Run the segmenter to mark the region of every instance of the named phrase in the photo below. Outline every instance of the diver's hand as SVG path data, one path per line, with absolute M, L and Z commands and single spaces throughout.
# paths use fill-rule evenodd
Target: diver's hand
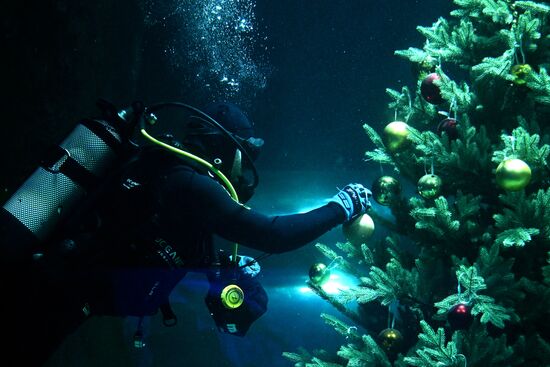
M 245 256 L 238 256 L 239 261 L 238 265 L 242 274 L 251 278 L 257 276 L 261 269 L 259 264 L 256 260 L 251 257 Z
M 371 206 L 369 199 L 372 194 L 370 190 L 366 189 L 363 185 L 356 183 L 352 184 L 349 184 L 339 191 L 330 201 L 336 203 L 344 209 L 346 216 L 346 222 L 354 219 L 368 210 Z

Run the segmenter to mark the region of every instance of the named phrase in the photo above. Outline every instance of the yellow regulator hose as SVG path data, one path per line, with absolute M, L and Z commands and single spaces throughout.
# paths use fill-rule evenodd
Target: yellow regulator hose
M 204 166 L 221 180 L 225 186 L 229 193 L 232 198 L 237 202 L 239 202 L 238 196 L 236 191 L 231 183 L 227 177 L 218 169 L 209 162 L 193 154 L 177 148 L 163 142 L 155 138 L 149 134 L 147 132 L 143 127 L 141 130 L 141 133 L 146 139 L 155 144 L 164 148 L 173 153 L 177 154 L 186 158 L 194 161 Z M 233 257 L 233 261 L 237 262 L 238 245 L 236 242 L 234 246 Z

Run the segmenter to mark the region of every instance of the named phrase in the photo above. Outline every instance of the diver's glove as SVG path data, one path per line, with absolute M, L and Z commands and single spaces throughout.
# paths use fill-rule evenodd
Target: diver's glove
M 349 184 L 339 191 L 330 201 L 336 203 L 344 209 L 346 216 L 346 222 L 356 218 L 367 211 L 372 206 L 368 198 L 373 195 L 370 190 L 366 189 L 363 185 L 356 183 L 352 184 Z
M 238 256 L 239 262 L 238 264 L 241 274 L 247 277 L 253 278 L 254 277 L 259 273 L 261 269 L 259 264 L 256 260 L 251 257 L 245 256 Z

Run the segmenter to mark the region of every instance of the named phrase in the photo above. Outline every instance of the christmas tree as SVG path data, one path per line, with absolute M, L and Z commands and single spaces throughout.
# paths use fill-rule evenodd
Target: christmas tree
M 363 127 L 374 147 L 366 153 L 367 165 L 376 170 L 380 164 L 386 173 L 374 181 L 371 188 L 375 203 L 369 212 L 344 228 L 347 241 L 333 246 L 316 244 L 330 265 L 315 264 L 311 269 L 309 286 L 345 317 L 322 314 L 322 318 L 345 338 L 335 356 L 323 351 L 285 352 L 284 356 L 300 366 L 550 366 L 550 198 L 548 157 L 550 153 L 550 4 L 532 1 L 491 0 L 454 0 L 455 8 L 447 18 L 440 18 L 430 27 L 418 26 L 418 30 L 426 39 L 422 48 L 410 48 L 395 53 L 412 64 L 416 79 L 415 91 L 405 86 L 400 90 L 386 89 L 390 99 L 389 112 L 396 117 L 380 132 L 366 123 Z M 355 277 L 358 285 L 333 295 L 322 287 L 334 267 Z M 400 184 L 412 183 L 418 190 L 412 194 L 406 194 Z M 372 236 L 374 225 L 388 234 L 378 239 Z

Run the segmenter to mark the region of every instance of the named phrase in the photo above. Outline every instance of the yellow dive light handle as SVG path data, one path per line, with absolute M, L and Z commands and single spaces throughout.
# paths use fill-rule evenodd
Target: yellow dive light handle
M 237 202 L 239 202 L 238 196 L 236 191 L 231 183 L 227 177 L 218 169 L 209 162 L 193 154 L 177 148 L 161 141 L 148 134 L 146 130 L 142 127 L 141 133 L 144 137 L 153 143 L 162 147 L 169 151 L 182 156 L 185 158 L 190 159 L 206 167 L 210 171 L 218 177 L 222 182 L 228 191 L 231 197 Z M 232 256 L 233 261 L 237 262 L 238 245 L 236 242 L 234 246 L 233 257 Z

